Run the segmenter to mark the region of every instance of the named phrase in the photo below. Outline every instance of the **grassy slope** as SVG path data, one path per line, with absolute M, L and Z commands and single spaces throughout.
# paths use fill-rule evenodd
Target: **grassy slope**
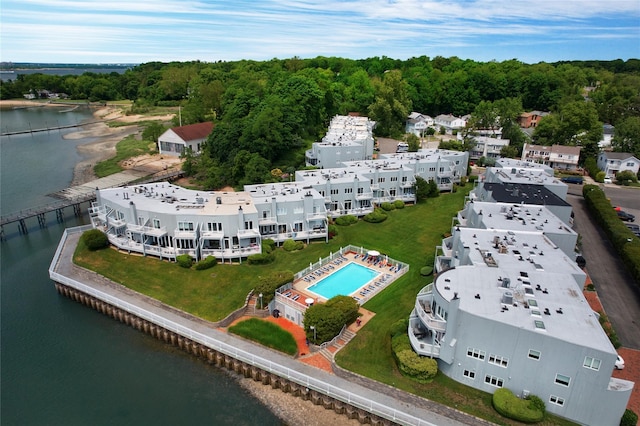
M 126 159 L 145 154 L 150 153 L 155 149 L 155 143 L 145 140 L 137 140 L 135 135 L 131 135 L 116 144 L 116 156 L 104 161 L 98 163 L 94 168 L 94 173 L 99 177 L 104 177 L 124 170 L 119 165 L 120 162 Z

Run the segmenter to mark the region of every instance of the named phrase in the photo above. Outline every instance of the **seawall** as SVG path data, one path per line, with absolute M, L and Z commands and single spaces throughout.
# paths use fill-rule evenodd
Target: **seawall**
M 73 264 L 72 257 L 80 235 L 88 227 L 80 227 L 65 230 L 49 270 L 50 277 L 55 283 L 56 290 L 61 294 L 167 343 L 175 346 L 207 362 L 233 371 L 246 377 L 299 397 L 363 423 L 381 425 L 401 424 L 410 425 L 458 425 L 462 423 L 405 402 L 299 362 L 287 356 L 220 331 L 214 324 L 195 317 L 128 289 L 101 276 Z

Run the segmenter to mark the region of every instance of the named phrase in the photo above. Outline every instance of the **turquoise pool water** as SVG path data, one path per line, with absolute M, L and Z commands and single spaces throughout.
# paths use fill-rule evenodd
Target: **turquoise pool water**
M 315 284 L 306 289 L 313 292 L 324 298 L 329 299 L 337 295 L 349 295 L 380 274 L 378 272 L 356 263 L 351 263 L 332 274 L 321 280 Z

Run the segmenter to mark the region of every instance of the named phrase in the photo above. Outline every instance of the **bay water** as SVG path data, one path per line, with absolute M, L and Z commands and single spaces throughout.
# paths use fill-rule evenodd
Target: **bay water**
M 6 225 L 4 231 L 8 239 L 0 244 L 0 424 L 5 425 L 175 425 L 179 424 L 242 425 L 277 425 L 282 423 L 268 409 L 250 395 L 227 373 L 58 294 L 48 276 L 48 268 L 64 228 L 88 223 L 88 217 L 75 218 L 71 209 L 67 209 L 65 223 L 58 224 L 54 213 L 47 216 L 47 228 L 40 229 L 35 219 L 28 220 L 29 234 L 20 236 L 17 224 Z M 79 144 L 90 143 L 92 139 L 64 140 L 63 135 L 73 130 L 67 130 L 0 137 L 0 212 L 4 215 L 53 201 L 47 194 L 63 189 L 71 182 L 74 164 L 81 159 L 76 149 Z M 28 109 L 4 109 L 0 111 L 0 128 L 3 132 L 48 126 L 81 123 L 92 118 L 89 109 L 79 108 L 70 112 L 61 112 L 57 107 Z

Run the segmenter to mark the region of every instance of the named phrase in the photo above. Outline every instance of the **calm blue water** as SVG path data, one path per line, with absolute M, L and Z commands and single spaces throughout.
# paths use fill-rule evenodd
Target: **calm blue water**
M 9 240 L 0 244 L 0 386 L 1 424 L 6 425 L 132 425 L 223 424 L 245 425 L 256 424 L 277 425 L 281 423 L 269 410 L 249 395 L 226 373 L 146 335 L 57 294 L 48 276 L 47 269 L 64 228 L 88 223 L 88 218 L 75 218 L 69 208 L 66 224 L 57 224 L 54 213 L 48 217 L 48 227 L 40 231 L 35 219 L 28 221 L 30 231 L 27 236 L 19 236 L 15 223 L 4 228 Z M 65 188 L 71 180 L 73 166 L 79 158 L 75 146 L 89 141 L 68 141 L 61 138 L 63 133 L 0 137 L 0 211 L 5 214 L 50 201 L 46 194 Z M 61 113 L 48 109 L 0 111 L 1 127 L 19 122 L 36 122 L 59 119 Z M 65 119 L 82 121 L 91 118 L 90 111 L 71 112 Z
M 323 279 L 307 289 L 327 299 L 331 298 L 338 295 L 349 295 L 379 275 L 379 273 L 371 269 L 356 263 L 349 263 L 349 264 Z

